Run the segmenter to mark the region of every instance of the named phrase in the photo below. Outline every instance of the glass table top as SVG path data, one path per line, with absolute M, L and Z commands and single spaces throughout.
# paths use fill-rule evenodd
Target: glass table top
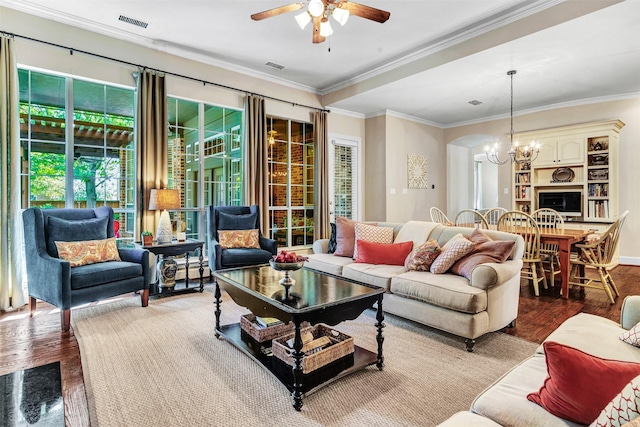
M 233 286 L 275 305 L 288 312 L 296 312 L 306 309 L 315 309 L 365 297 L 384 293 L 384 289 L 377 287 L 350 281 L 305 268 L 290 272 L 290 276 L 295 282 L 288 291 L 288 296 L 284 286 L 278 283 L 284 276 L 284 272 L 275 270 L 268 265 L 216 271 L 213 273 L 221 283 L 222 287 L 229 285 Z

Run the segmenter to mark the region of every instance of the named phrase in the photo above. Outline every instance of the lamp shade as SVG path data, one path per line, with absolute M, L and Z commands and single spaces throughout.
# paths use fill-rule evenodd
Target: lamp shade
M 308 8 L 308 12 L 314 17 L 319 17 L 323 15 L 325 7 L 323 2 L 321 1 L 323 0 L 311 0 L 309 3 Z
M 174 189 L 152 189 L 150 194 L 149 205 L 149 210 L 156 210 L 177 209 L 181 208 L 180 201 L 179 191 Z
M 348 19 L 350 14 L 348 10 L 336 7 L 335 9 L 334 7 L 332 14 L 333 18 L 343 26 L 345 25 Z
M 305 11 L 295 16 L 295 18 L 297 22 L 301 29 L 304 29 L 306 26 L 311 20 L 311 16 L 308 11 Z
M 333 34 L 333 30 L 327 17 L 324 18 L 322 18 L 320 26 L 320 35 L 323 37 L 328 37 L 332 35 Z

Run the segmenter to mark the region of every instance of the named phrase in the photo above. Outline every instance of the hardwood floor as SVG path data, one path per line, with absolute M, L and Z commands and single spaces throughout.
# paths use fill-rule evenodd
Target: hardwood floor
M 65 426 L 89 426 L 89 417 L 78 344 L 72 329 L 66 333 L 60 332 L 60 315 L 57 309 L 45 303 L 38 303 L 36 316 L 30 319 L 27 306 L 20 310 L 0 314 L 0 375 L 57 361 L 61 363 L 62 384 L 65 409 Z M 640 266 L 619 266 L 611 272 L 620 292 L 615 304 L 610 304 L 604 291 L 592 289 L 571 289 L 569 298 L 564 300 L 558 296 L 558 289 L 541 290 L 541 297 L 534 297 L 533 287 L 522 281 L 519 314 L 516 327 L 504 331 L 505 333 L 538 343 L 542 342 L 547 335 L 569 317 L 581 312 L 595 314 L 619 322 L 622 302 L 627 295 L 638 294 L 640 289 Z M 132 293 L 131 298 L 140 298 Z M 476 345 L 482 345 L 481 338 Z

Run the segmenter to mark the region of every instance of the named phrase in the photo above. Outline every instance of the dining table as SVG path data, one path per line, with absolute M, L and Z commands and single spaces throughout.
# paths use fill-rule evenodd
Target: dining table
M 559 249 L 560 275 L 562 284 L 561 291 L 561 296 L 568 299 L 568 295 L 570 272 L 570 268 L 571 250 L 572 246 L 585 240 L 587 236 L 595 232 L 595 230 L 587 229 L 558 229 L 540 228 L 540 240 L 541 244 L 557 244 Z

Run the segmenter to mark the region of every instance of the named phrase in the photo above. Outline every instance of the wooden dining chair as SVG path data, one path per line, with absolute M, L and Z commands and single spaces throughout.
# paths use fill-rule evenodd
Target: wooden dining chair
M 548 266 L 544 271 L 549 273 L 550 283 L 551 287 L 555 287 L 555 276 L 561 274 L 559 245 L 551 243 L 541 243 L 541 255 L 543 267 Z M 558 212 L 549 208 L 544 208 L 533 211 L 532 216 L 538 225 L 541 232 L 554 229 L 560 230 L 564 230 L 564 220 Z
M 498 219 L 505 213 L 509 211 L 505 208 L 500 207 L 496 207 L 490 209 L 484 213 L 484 217 L 486 222 L 487 222 L 488 228 L 493 229 L 497 229 Z
M 430 210 L 431 221 L 446 225 L 451 225 L 453 224 L 446 215 L 443 211 L 436 207 L 432 207 Z
M 471 209 L 464 209 L 457 214 L 454 223 L 457 226 L 476 228 L 488 229 L 487 223 L 483 215 L 479 212 L 475 210 Z
M 594 239 L 583 244 L 575 244 L 580 252 L 579 256 L 571 259 L 571 268 L 569 285 L 574 285 L 598 289 L 603 289 L 606 293 L 611 303 L 615 304 L 615 297 L 619 296 L 619 292 L 615 283 L 609 272 L 614 254 L 618 245 L 620 234 L 625 220 L 630 211 L 626 210 L 604 233 L 597 235 Z M 593 267 L 597 272 L 599 278 L 589 278 L 585 276 L 585 267 Z
M 547 288 L 546 277 L 542 265 L 542 260 L 540 254 L 540 232 L 536 221 L 529 215 L 520 211 L 508 211 L 499 218 L 497 230 L 521 235 L 524 239 L 523 268 L 521 272 L 521 276 L 533 282 L 535 296 L 539 296 L 539 282 L 542 282 L 545 289 Z

